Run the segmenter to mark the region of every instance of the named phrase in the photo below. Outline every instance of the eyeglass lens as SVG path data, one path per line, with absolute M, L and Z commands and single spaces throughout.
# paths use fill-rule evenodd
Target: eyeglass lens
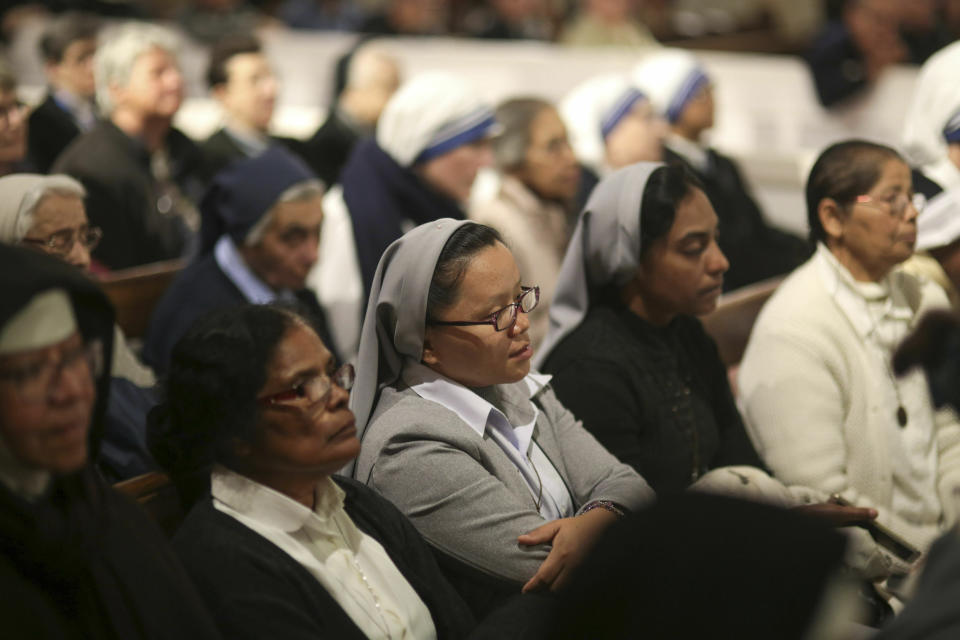
M 48 360 L 38 364 L 0 374 L 0 378 L 11 380 L 16 385 L 18 393 L 28 402 L 42 402 L 49 396 L 65 371 L 69 370 L 73 371 L 80 363 L 85 363 L 93 377 L 97 377 L 102 369 L 102 344 L 98 341 L 87 345 L 83 345 L 64 353 L 61 359 L 55 362 Z
M 525 313 L 532 311 L 537 306 L 539 295 L 539 287 L 533 287 L 523 292 L 514 304 L 509 305 L 500 311 L 496 317 L 496 330 L 501 331 L 509 329 L 515 324 L 517 318 L 518 308 Z

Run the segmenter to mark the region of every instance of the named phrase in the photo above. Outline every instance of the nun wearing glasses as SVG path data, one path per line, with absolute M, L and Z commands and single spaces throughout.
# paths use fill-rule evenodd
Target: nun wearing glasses
M 376 271 L 364 327 L 352 404 L 363 445 L 353 474 L 399 507 L 436 551 L 448 576 L 477 613 L 485 612 L 512 593 L 560 588 L 600 534 L 626 512 L 652 501 L 653 491 L 639 475 L 604 449 L 557 400 L 546 377 L 532 371 L 528 313 L 537 306 L 539 291 L 535 284 L 522 281 L 512 254 L 493 229 L 475 223 L 448 219 L 422 225 L 390 245 Z
M 366 300 L 379 259 L 389 244 L 417 225 L 441 218 L 466 219 L 465 207 L 479 169 L 492 164 L 493 158 L 489 137 L 497 131 L 493 108 L 482 100 L 471 86 L 456 76 L 443 72 L 425 72 L 406 83 L 391 97 L 378 121 L 375 137 L 357 144 L 343 169 L 339 185 L 333 187 L 323 201 L 325 216 L 320 239 L 320 258 L 308 277 L 308 285 L 316 292 L 323 307 L 331 310 L 333 324 L 356 329 L 336 335 L 338 351 L 346 358 L 354 358 L 359 347 L 361 323 Z
M 54 257 L 88 276 L 99 268 L 90 256 L 102 237 L 101 229 L 90 226 L 85 207 L 86 190 L 78 181 L 66 175 L 14 174 L 0 178 L 0 244 L 19 245 Z M 153 371 L 142 364 L 129 346 L 121 329 L 114 324 L 113 353 L 110 365 L 110 391 L 103 438 L 100 443 L 96 464 L 107 479 L 115 482 L 155 470 L 155 464 L 146 447 L 144 424 L 146 413 L 156 402 L 153 388 L 157 381 Z
M 825 149 L 812 168 L 805 188 L 812 241 L 818 244 L 815 255 L 785 280 L 757 317 L 739 372 L 741 407 L 750 437 L 768 468 L 784 483 L 802 485 L 839 495 L 855 506 L 877 509 L 877 520 L 921 551 L 956 520 L 960 490 L 960 424 L 953 413 L 934 409 L 921 371 L 896 377 L 890 362 L 895 348 L 928 310 L 949 306 L 945 292 L 935 284 L 906 273 L 900 265 L 912 255 L 917 236 L 918 199 L 913 198 L 910 168 L 893 149 L 862 140 L 846 140 Z

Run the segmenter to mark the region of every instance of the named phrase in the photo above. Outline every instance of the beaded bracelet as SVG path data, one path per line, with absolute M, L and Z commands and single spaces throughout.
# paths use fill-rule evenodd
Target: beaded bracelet
M 596 508 L 602 508 L 614 514 L 619 518 L 624 517 L 625 513 L 622 507 L 611 501 L 607 500 L 596 500 L 586 505 L 581 511 L 579 515 L 582 515 Z

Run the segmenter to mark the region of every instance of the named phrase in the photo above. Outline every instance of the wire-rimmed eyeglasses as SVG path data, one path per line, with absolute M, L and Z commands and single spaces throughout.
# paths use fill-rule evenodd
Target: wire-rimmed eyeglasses
M 855 198 L 855 203 L 887 209 L 892 216 L 899 218 L 904 217 L 908 204 L 912 205 L 918 214 L 925 208 L 927 200 L 923 193 L 901 193 L 892 199 L 878 198 L 868 195 L 860 195 Z
M 83 227 L 77 230 L 67 229 L 56 232 L 45 238 L 33 238 L 25 237 L 21 239 L 22 243 L 32 244 L 43 247 L 48 252 L 60 256 L 68 256 L 78 241 L 87 251 L 92 251 L 102 239 L 103 233 L 99 227 Z
M 535 309 L 539 302 L 540 294 L 539 286 L 521 287 L 521 293 L 514 302 L 494 312 L 481 321 L 452 321 L 430 320 L 428 324 L 450 326 L 464 326 L 493 325 L 496 331 L 504 331 L 513 327 L 517 321 L 518 311 L 528 313 Z

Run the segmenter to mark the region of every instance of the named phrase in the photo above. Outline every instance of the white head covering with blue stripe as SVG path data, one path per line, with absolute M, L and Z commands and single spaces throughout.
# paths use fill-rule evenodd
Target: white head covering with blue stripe
M 560 103 L 559 111 L 570 135 L 571 145 L 579 161 L 602 176 L 607 170 L 605 161 L 606 153 L 605 139 L 638 102 L 646 99 L 645 95 L 632 84 L 626 75 L 614 73 L 597 76 L 577 86 Z
M 695 56 L 687 51 L 675 50 L 665 50 L 647 57 L 633 69 L 632 75 L 634 82 L 650 99 L 656 111 L 662 115 L 672 124 L 678 121 L 685 107 L 697 94 L 701 88 L 710 84 L 710 80 Z
M 928 167 L 941 160 L 946 152 L 942 131 L 944 125 L 960 106 L 960 84 L 957 80 L 957 70 L 960 65 L 960 42 L 955 42 L 937 52 L 924 63 L 914 85 L 911 104 L 904 120 L 902 146 L 912 166 Z
M 960 142 L 960 109 L 956 110 L 945 125 L 942 132 L 943 138 L 947 144 L 956 143 Z
M 471 86 L 455 75 L 444 72 L 428 72 L 415 77 L 401 87 L 389 100 L 378 122 L 376 134 L 377 144 L 399 164 L 406 167 L 434 158 L 460 146 L 494 134 L 496 125 L 492 107 L 480 98 Z

